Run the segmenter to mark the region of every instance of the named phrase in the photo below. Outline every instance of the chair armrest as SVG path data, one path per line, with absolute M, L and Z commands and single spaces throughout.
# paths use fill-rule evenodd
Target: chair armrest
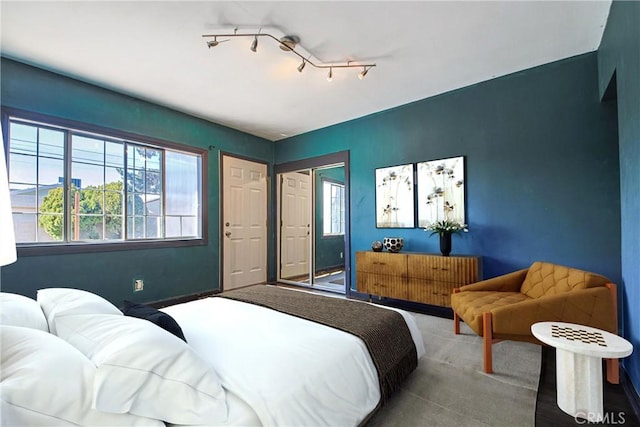
M 530 299 L 517 303 L 492 309 L 493 325 L 494 334 L 531 335 L 530 327 L 535 323 L 546 321 L 555 321 L 579 324 L 593 327 L 616 333 L 617 329 L 617 322 L 612 294 L 608 288 L 604 287 L 583 289 L 567 292 L 561 294 Z
M 517 292 L 519 291 L 529 269 L 524 269 L 518 271 L 499 276 L 460 287 L 460 292 L 473 291 L 489 291 L 512 292 Z

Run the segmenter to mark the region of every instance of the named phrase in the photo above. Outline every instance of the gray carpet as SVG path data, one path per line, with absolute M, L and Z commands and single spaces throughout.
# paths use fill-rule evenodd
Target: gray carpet
M 453 320 L 446 319 L 414 313 L 425 343 L 426 355 L 420 360 L 417 368 L 383 408 L 372 418 L 366 427 L 399 426 L 484 426 L 527 427 L 534 426 L 536 397 L 541 365 L 541 348 L 533 344 L 505 341 L 493 345 L 493 358 L 494 374 L 488 375 L 483 372 L 482 339 L 461 323 L 461 335 L 453 335 Z

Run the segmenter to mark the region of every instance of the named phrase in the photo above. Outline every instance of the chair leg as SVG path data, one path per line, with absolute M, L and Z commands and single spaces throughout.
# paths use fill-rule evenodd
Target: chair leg
M 454 310 L 453 312 L 454 332 L 455 336 L 456 335 L 460 334 L 460 319 L 456 312 Z M 459 292 L 459 288 L 455 288 L 453 291 L 453 293 L 457 293 Z
M 619 359 L 606 359 L 607 377 L 607 381 L 612 384 L 619 384 Z
M 484 312 L 483 315 L 483 345 L 484 367 L 484 371 L 489 374 L 493 373 L 492 364 L 492 346 L 493 342 L 492 331 L 492 316 L 491 312 Z
M 457 315 L 454 310 L 453 316 L 454 328 L 454 334 L 456 335 L 460 334 L 460 319 L 458 315 Z

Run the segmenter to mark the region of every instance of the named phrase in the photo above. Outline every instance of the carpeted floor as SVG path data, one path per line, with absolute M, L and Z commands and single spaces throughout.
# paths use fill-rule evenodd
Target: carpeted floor
M 453 335 L 453 320 L 413 313 L 425 341 L 426 355 L 420 360 L 417 370 L 406 380 L 401 389 L 393 395 L 388 403 L 372 418 L 366 427 L 397 426 L 462 426 L 468 427 L 483 426 L 527 427 L 535 424 L 536 398 L 541 365 L 541 351 L 538 345 L 505 341 L 494 345 L 494 375 L 486 375 L 482 369 L 482 339 L 461 323 L 461 335 Z

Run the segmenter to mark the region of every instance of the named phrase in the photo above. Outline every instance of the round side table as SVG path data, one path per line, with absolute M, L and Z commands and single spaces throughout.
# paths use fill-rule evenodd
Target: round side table
M 602 421 L 604 417 L 603 403 L 602 358 L 622 358 L 631 354 L 633 350 L 632 344 L 619 336 L 602 330 L 586 326 L 561 322 L 541 322 L 531 325 L 532 334 L 540 341 L 556 348 L 557 405 L 565 412 L 575 417 L 585 418 L 591 421 Z

